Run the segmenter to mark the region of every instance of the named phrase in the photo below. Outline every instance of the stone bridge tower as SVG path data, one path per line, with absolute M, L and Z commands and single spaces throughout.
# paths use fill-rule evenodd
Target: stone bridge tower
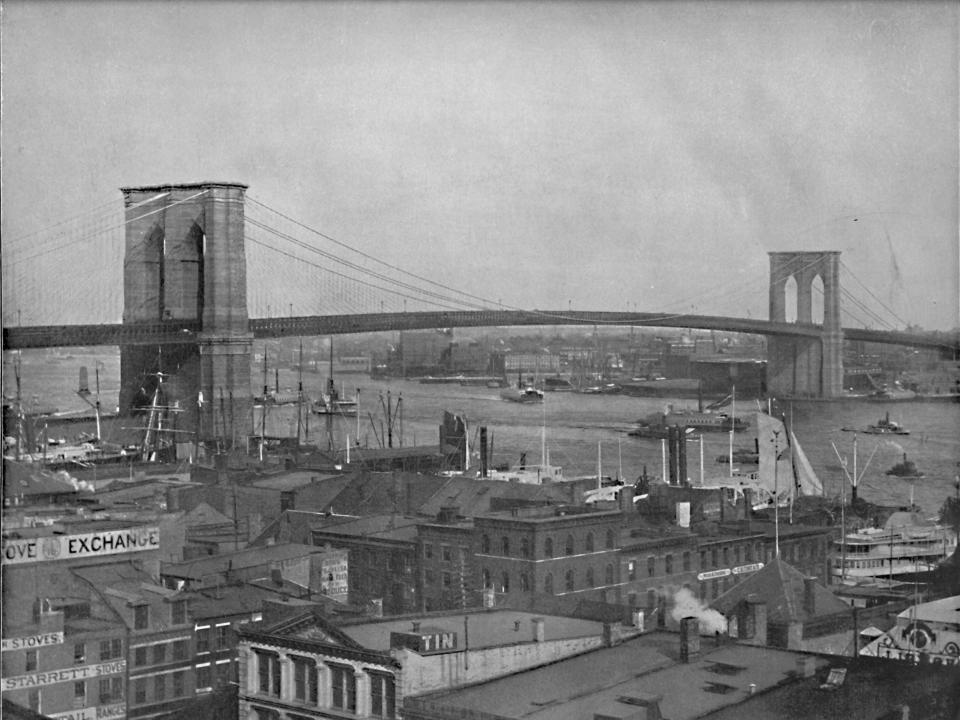
M 786 285 L 791 276 L 796 282 L 797 294 L 796 323 L 813 325 L 812 308 L 813 281 L 819 276 L 823 285 L 823 319 L 819 338 L 787 337 L 771 336 L 768 341 L 767 386 L 770 394 L 800 397 L 837 397 L 843 393 L 843 337 L 840 315 L 839 251 L 818 251 L 814 252 L 770 252 L 769 321 L 786 322 Z
M 252 404 L 250 355 L 252 343 L 248 317 L 244 236 L 244 195 L 247 186 L 237 183 L 199 183 L 123 188 L 126 224 L 123 323 L 164 323 L 199 326 L 199 342 L 163 345 L 128 345 L 121 348 L 121 374 L 120 411 L 126 413 L 151 401 L 159 373 L 163 373 L 163 390 L 169 403 L 177 403 L 182 410 L 176 420 L 180 442 L 192 442 L 195 431 L 203 441 L 240 439 L 248 426 Z

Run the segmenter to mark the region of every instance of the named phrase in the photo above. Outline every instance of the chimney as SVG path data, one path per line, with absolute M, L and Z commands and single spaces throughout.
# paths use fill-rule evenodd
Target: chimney
M 621 513 L 631 513 L 635 511 L 633 500 L 634 496 L 634 486 L 626 484 L 619 489 L 618 497 L 619 509 Z
M 532 620 L 533 638 L 533 642 L 544 642 L 545 635 L 544 628 L 544 619 L 539 617 Z
M 480 451 L 481 473 L 482 478 L 488 478 L 488 445 L 487 426 L 480 426 Z
M 809 678 L 814 676 L 816 672 L 816 665 L 814 656 L 804 655 L 797 658 L 796 664 L 797 670 L 797 675 L 802 678 Z
M 816 586 L 816 578 L 812 577 L 804 577 L 803 610 L 809 616 L 815 616 L 816 612 L 815 594 Z
M 680 659 L 682 663 L 688 663 L 698 661 L 700 653 L 699 618 L 689 616 L 682 619 L 680 625 Z
M 421 624 L 419 621 L 412 621 L 412 632 L 415 633 L 419 633 Z
M 283 582 L 282 574 L 281 569 L 277 568 L 273 568 L 270 572 L 271 581 L 277 586 L 282 586 Z

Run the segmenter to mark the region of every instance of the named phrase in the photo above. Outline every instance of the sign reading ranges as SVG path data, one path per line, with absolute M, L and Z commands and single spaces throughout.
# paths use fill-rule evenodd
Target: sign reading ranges
M 6 565 L 102 556 L 159 549 L 159 529 L 155 527 L 138 527 L 74 535 L 56 535 L 37 538 L 9 539 L 4 541 L 2 563 Z

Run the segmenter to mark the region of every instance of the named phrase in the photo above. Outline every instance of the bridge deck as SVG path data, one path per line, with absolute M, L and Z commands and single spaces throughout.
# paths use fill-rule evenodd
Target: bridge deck
M 527 326 L 540 325 L 586 325 L 682 328 L 715 330 L 786 337 L 819 337 L 821 326 L 706 315 L 669 315 L 653 313 L 619 312 L 486 310 L 363 314 L 249 319 L 249 330 L 254 338 L 269 338 L 330 335 L 455 327 Z M 196 343 L 203 337 L 200 321 L 167 321 L 153 323 L 43 326 L 23 326 L 3 328 L 3 350 L 59 347 Z M 843 333 L 846 340 L 893 344 L 940 349 L 960 353 L 960 338 L 957 334 L 935 333 L 918 334 L 905 332 L 844 328 Z

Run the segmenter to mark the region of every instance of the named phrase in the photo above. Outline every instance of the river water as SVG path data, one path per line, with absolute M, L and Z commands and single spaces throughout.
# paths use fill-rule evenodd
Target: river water
M 604 475 L 619 475 L 632 481 L 646 469 L 652 475 L 661 475 L 661 440 L 633 438 L 625 434 L 637 420 L 672 402 L 675 407 L 696 407 L 696 401 L 548 392 L 543 404 L 519 404 L 501 400 L 498 389 L 442 384 L 422 384 L 414 380 L 372 379 L 365 375 L 345 375 L 335 378 L 348 396 L 360 388 L 360 443 L 377 446 L 381 424 L 386 425 L 380 399 L 390 393 L 392 403 L 402 396 L 402 438 L 397 426 L 393 445 L 432 444 L 438 442 L 438 427 L 444 410 L 466 417 L 472 434 L 483 424 L 492 432 L 493 462 L 516 464 L 523 452 L 531 464 L 540 461 L 541 433 L 545 432 L 551 463 L 562 466 L 566 476 L 596 474 L 599 443 Z M 844 475 L 832 445 L 853 465 L 853 434 L 840 429 L 844 427 L 865 427 L 887 414 L 912 432 L 907 436 L 857 435 L 859 471 L 873 454 L 859 487 L 860 496 L 880 504 L 908 505 L 912 489 L 915 504 L 926 514 L 935 515 L 946 497 L 956 492 L 954 484 L 960 465 L 960 404 L 944 402 L 876 402 L 860 400 L 831 401 L 795 401 L 784 406 L 798 438 L 829 495 L 840 495 Z M 95 362 L 100 361 L 102 407 L 115 408 L 119 387 L 119 355 L 115 352 L 55 356 L 38 350 L 23 352 L 21 396 L 26 404 L 51 405 L 64 412 L 87 407 L 76 394 L 79 366 L 87 365 L 92 390 Z M 703 439 L 704 475 L 709 478 L 727 474 L 728 465 L 716 463 L 716 456 L 728 453 L 728 435 L 708 432 Z M 885 471 L 901 460 L 904 452 L 926 475 L 913 483 L 885 475 Z M 752 446 L 756 423 L 747 415 L 756 410 L 756 402 L 739 399 L 735 412 L 751 419 L 750 429 L 736 435 L 736 446 Z M 272 411 L 271 424 L 275 432 L 295 432 L 295 411 L 286 408 Z M 347 435 L 356 440 L 357 420 L 336 420 L 334 430 L 336 445 L 344 446 Z M 688 444 L 688 472 L 695 483 L 700 474 L 700 443 L 695 441 Z M 304 389 L 311 396 L 319 395 L 326 379 L 319 373 L 303 374 Z M 323 421 L 313 415 L 310 440 L 326 447 Z M 278 378 L 281 389 L 296 387 L 296 371 L 281 367 Z M 14 387 L 9 356 L 4 358 L 4 395 L 12 396 Z

